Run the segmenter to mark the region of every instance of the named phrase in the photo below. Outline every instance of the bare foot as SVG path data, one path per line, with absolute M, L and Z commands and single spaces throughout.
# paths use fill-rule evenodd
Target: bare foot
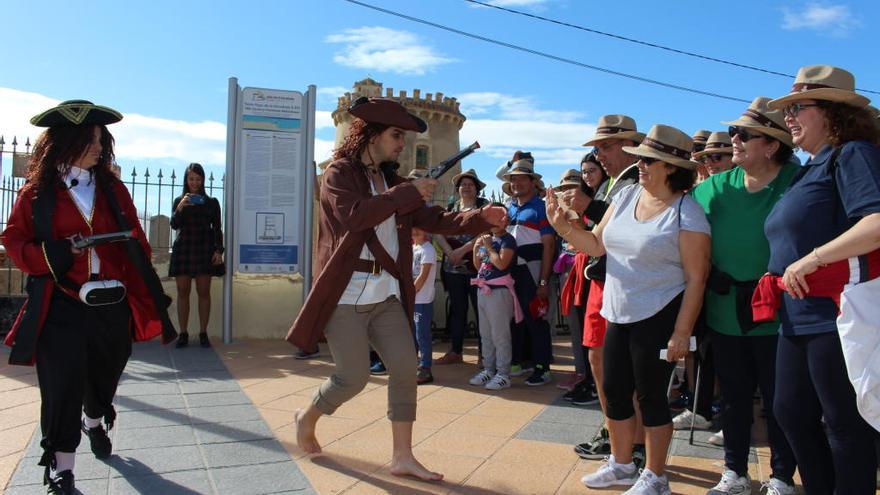
M 417 461 L 413 456 L 397 460 L 393 460 L 390 469 L 391 474 L 398 476 L 410 476 L 415 477 L 424 481 L 440 481 L 444 478 L 442 474 L 430 471 Z
M 302 450 L 309 454 L 314 454 L 321 453 L 321 447 L 316 438 L 315 433 L 315 423 L 309 424 L 303 417 L 305 412 L 301 409 L 298 409 L 295 413 L 295 420 L 297 431 L 296 430 L 297 444 Z

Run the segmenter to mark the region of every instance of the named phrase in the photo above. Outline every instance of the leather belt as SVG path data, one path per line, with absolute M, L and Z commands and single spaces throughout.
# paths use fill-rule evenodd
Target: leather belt
M 359 259 L 355 261 L 354 267 L 354 271 L 366 273 L 374 275 L 380 275 L 382 270 L 381 266 L 374 260 L 369 260 Z

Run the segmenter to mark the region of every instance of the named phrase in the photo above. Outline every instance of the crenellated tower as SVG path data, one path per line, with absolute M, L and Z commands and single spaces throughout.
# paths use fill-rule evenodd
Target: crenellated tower
M 410 97 L 405 90 L 400 90 L 395 96 L 393 88 L 383 88 L 383 84 L 369 78 L 354 83 L 352 90 L 339 97 L 337 109 L 331 114 L 336 128 L 335 146 L 340 145 L 348 130 L 353 117 L 347 111 L 352 102 L 360 96 L 376 97 L 380 96 L 396 100 L 402 104 L 412 113 L 425 120 L 428 125 L 428 130 L 421 134 L 407 133 L 407 143 L 399 158 L 401 169 L 397 172 L 402 176 L 406 176 L 415 169 L 425 170 L 447 157 L 460 150 L 459 133 L 466 118 L 460 111 L 460 104 L 455 97 L 446 97 L 442 92 L 422 94 L 420 89 L 414 89 Z M 434 203 L 444 207 L 453 193 L 452 177 L 461 171 L 460 163 L 442 178 L 434 194 Z

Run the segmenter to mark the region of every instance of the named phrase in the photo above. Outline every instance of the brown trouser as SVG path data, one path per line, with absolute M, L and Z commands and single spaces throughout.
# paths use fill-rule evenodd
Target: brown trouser
M 327 324 L 324 332 L 335 363 L 335 371 L 319 388 L 313 398 L 314 406 L 324 414 L 333 414 L 337 408 L 360 392 L 366 384 L 370 376 L 369 352 L 371 344 L 382 359 L 389 373 L 388 388 L 388 417 L 390 421 L 411 422 L 415 420 L 417 395 L 415 369 L 417 365 L 415 346 L 410 324 L 399 298 L 392 296 L 380 303 L 365 305 L 338 305 Z

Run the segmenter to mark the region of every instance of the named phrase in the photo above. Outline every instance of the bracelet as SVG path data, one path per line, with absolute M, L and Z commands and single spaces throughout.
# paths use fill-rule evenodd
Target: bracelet
M 823 262 L 818 253 L 818 248 L 814 248 L 812 252 L 813 255 L 818 263 L 820 267 L 826 267 L 828 263 Z
M 570 224 L 570 229 L 565 233 L 564 234 L 560 232 L 561 233 L 559 233 L 561 237 L 565 237 L 567 236 L 573 231 L 574 227 L 571 225 Z

